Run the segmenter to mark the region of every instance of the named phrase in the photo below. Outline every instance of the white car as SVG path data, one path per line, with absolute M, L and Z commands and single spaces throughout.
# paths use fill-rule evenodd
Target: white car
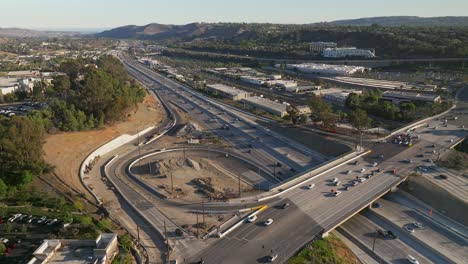
M 419 264 L 419 261 L 414 257 L 410 255 L 408 255 L 407 258 L 408 261 L 413 264 Z
M 332 193 L 334 194 L 333 195 L 336 197 L 340 195 L 341 193 L 341 191 L 336 191 Z
M 315 184 L 309 184 L 308 186 L 307 184 L 307 189 L 313 189 L 315 186 Z
M 274 254 L 267 257 L 268 262 L 273 262 L 278 258 L 278 254 Z
M 414 233 L 415 231 L 412 227 L 408 226 L 405 226 L 404 229 L 410 233 Z
M 352 173 L 352 171 L 350 170 L 348 171 L 347 172 L 348 175 Z
M 366 171 L 366 170 L 367 169 L 363 168 L 359 171 L 362 173 Z
M 372 165 L 373 167 L 377 167 L 378 165 L 377 161 L 376 163 L 375 161 Z
M 338 182 L 340 180 L 337 178 L 335 178 L 331 181 L 334 183 Z
M 413 225 L 414 226 L 417 228 L 423 228 L 423 225 L 422 224 L 418 222 L 414 222 Z
M 257 215 L 251 215 L 253 216 L 249 216 L 246 221 L 249 223 L 253 223 L 257 218 Z
M 366 178 L 362 177 L 357 180 L 362 183 L 362 182 L 366 181 Z
M 334 186 L 338 186 L 341 185 L 341 181 L 338 181 L 334 183 Z
M 268 226 L 272 224 L 273 223 L 273 219 L 269 218 L 271 219 L 266 220 L 264 223 L 265 226 Z

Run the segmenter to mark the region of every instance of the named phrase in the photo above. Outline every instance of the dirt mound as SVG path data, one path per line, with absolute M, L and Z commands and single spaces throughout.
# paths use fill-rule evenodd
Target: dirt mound
M 188 168 L 193 169 L 197 171 L 200 171 L 203 166 L 202 165 L 202 164 L 196 161 L 189 158 L 179 158 L 181 159 L 160 160 L 153 163 L 154 169 L 154 174 L 162 176 L 167 174 L 171 171 L 182 168 Z
M 174 135 L 178 137 L 184 137 L 189 136 L 197 138 L 201 135 L 201 129 L 196 124 L 189 122 L 187 123 L 182 125 L 175 131 Z

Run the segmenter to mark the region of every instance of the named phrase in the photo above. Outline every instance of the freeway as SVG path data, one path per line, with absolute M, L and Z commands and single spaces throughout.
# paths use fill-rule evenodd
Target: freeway
M 465 238 L 455 233 L 424 215 L 403 205 L 397 203 L 386 199 L 380 199 L 379 202 L 383 207 L 372 209 L 376 214 L 381 216 L 398 227 L 402 228 L 409 226 L 414 228 L 415 232 L 411 235 L 420 240 L 436 251 L 445 256 L 455 263 L 460 263 L 468 258 L 468 239 Z M 412 223 L 418 223 L 422 224 L 422 228 L 415 228 Z
M 219 263 L 220 258 L 225 263 L 243 263 L 264 262 L 267 255 L 273 252 L 279 254 L 279 262 L 283 262 L 308 242 L 331 230 L 381 196 L 403 180 L 399 175 L 406 175 L 413 171 L 417 163 L 404 163 L 400 161 L 413 157 L 430 142 L 438 142 L 438 150 L 449 146 L 450 139 L 460 137 L 463 133 L 456 133 L 452 125 L 431 134 L 428 138 L 422 136 L 423 131 L 415 132 L 421 135 L 422 140 L 416 140 L 414 147 L 409 148 L 389 143 L 378 145 L 372 148 L 374 153 L 359 160 L 357 165 L 351 164 L 343 164 L 338 168 L 321 177 L 309 181 L 315 184 L 315 188 L 310 190 L 304 186 L 297 187 L 280 198 L 290 201 L 291 206 L 283 210 L 278 207 L 278 202 L 272 203 L 269 208 L 260 214 L 258 222 L 244 225 L 227 236 L 214 242 L 208 242 L 208 247 L 194 256 L 188 254 L 182 256 L 195 260 L 203 259 L 207 263 Z M 161 92 L 157 90 L 163 100 L 179 100 L 178 105 L 188 102 L 211 118 L 217 117 L 224 124 L 232 124 L 233 118 L 240 116 L 241 120 L 232 130 L 241 137 L 256 141 L 259 134 L 264 135 L 268 134 L 267 130 L 257 125 L 253 128 L 254 121 L 244 113 L 225 108 L 214 101 L 204 98 L 174 82 L 139 66 L 134 66 L 133 69 L 145 73 L 134 76 L 139 79 L 144 75 L 155 82 L 160 88 L 170 92 Z M 298 168 L 298 164 L 312 158 L 304 149 L 290 146 L 282 140 L 268 140 L 264 142 L 255 142 L 256 150 L 251 158 L 263 161 L 265 156 L 275 159 L 281 157 L 280 161 L 292 168 Z M 219 125 L 208 124 L 205 119 L 196 117 L 196 111 L 185 108 L 195 118 L 233 144 L 240 143 L 226 135 L 226 131 L 219 131 Z M 345 191 L 344 187 L 335 187 L 331 182 L 332 178 L 337 178 L 344 184 L 349 186 L 354 179 L 366 176 L 370 177 Z M 275 220 L 270 227 L 262 226 L 261 221 L 270 217 Z M 334 197 L 331 193 L 331 189 L 343 191 L 340 196 Z M 122 158 L 117 163 L 121 163 L 130 157 L 136 157 L 134 152 Z M 374 172 L 372 177 L 369 172 L 381 168 L 381 172 Z M 239 152 L 248 151 L 247 147 L 241 147 Z M 395 168 L 399 169 L 396 174 L 389 172 Z M 219 110 L 227 112 L 220 115 Z M 111 169 L 119 173 L 118 168 Z M 373 162 L 379 163 L 375 168 Z M 375 158 L 382 154 L 383 158 Z M 291 158 L 290 152 L 296 158 Z M 120 170 L 125 167 L 121 165 Z
M 386 261 L 390 263 L 408 263 L 406 257 L 410 255 L 416 258 L 421 263 L 433 263 L 424 256 L 421 252 L 410 247 L 400 239 L 393 239 L 377 235 L 377 229 L 385 230 L 389 230 L 373 222 L 362 215 L 358 214 L 349 220 L 341 226 L 343 230 L 358 239 L 358 241 L 370 250 L 374 247 L 374 252 Z

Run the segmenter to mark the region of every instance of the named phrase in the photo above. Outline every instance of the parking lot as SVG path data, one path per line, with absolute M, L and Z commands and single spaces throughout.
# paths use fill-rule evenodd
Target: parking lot
M 25 103 L 17 104 L 8 104 L 0 105 L 0 115 L 6 116 L 9 117 L 17 115 L 18 116 L 23 116 L 33 110 L 38 110 L 43 108 L 46 107 L 46 103 L 30 102 L 23 102 Z

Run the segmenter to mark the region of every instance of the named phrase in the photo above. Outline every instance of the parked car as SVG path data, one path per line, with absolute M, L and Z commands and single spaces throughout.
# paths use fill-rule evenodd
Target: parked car
M 414 257 L 410 255 L 408 255 L 407 258 L 408 261 L 413 264 L 419 264 L 419 261 Z
M 271 219 L 266 220 L 264 223 L 265 226 L 268 226 L 272 224 L 273 223 L 273 219 L 269 218 Z

